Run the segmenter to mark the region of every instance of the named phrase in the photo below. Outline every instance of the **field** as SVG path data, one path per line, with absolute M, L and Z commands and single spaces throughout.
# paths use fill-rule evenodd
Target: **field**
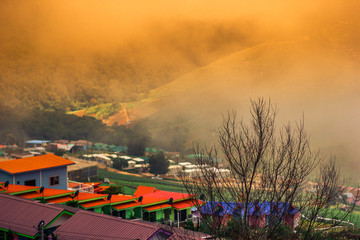
M 125 194 L 133 194 L 139 185 L 156 187 L 158 189 L 166 191 L 181 192 L 186 192 L 184 188 L 181 183 L 181 182 L 178 183 L 176 182 L 163 179 L 164 180 L 153 179 L 142 177 L 138 177 L 130 175 L 126 175 L 107 171 L 99 168 L 98 171 L 98 175 L 101 180 L 105 177 L 109 179 L 112 183 L 117 184 L 121 186 L 124 186 L 124 190 Z

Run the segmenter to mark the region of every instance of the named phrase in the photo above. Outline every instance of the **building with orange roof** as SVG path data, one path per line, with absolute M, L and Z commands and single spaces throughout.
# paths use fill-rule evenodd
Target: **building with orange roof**
M 5 182 L 0 182 L 0 193 L 6 193 L 10 195 L 17 195 L 34 192 L 39 189 L 41 188 L 39 187 L 33 186 L 29 186 L 17 185 L 9 184 L 6 186 Z
M 112 215 L 118 216 L 126 219 L 137 218 L 154 222 L 170 222 L 175 223 L 178 225 L 186 220 L 191 213 L 195 206 L 199 205 L 200 201 L 194 199 L 195 196 L 183 193 L 171 192 L 159 190 L 153 187 L 139 186 L 134 194 L 138 199 L 131 202 L 115 204 L 111 206 L 112 208 Z
M 4 182 L 8 181 L 10 183 L 19 185 L 44 187 L 48 188 L 61 189 L 67 190 L 67 166 L 70 165 L 75 164 L 74 162 L 58 156 L 52 154 L 48 154 L 44 155 L 19 159 L 4 161 L 0 162 L 0 182 Z
M 135 218 L 155 222 L 169 222 L 179 226 L 183 222 L 198 209 L 193 208 L 202 204 L 201 200 L 196 200 L 195 196 L 187 194 L 160 190 L 153 187 L 139 186 L 134 195 L 119 195 L 99 194 L 93 193 L 45 188 L 0 183 L 0 193 L 5 193 L 29 199 L 39 200 L 51 204 L 57 204 L 66 205 L 70 202 L 74 202 L 80 208 L 96 212 L 119 217 L 126 219 L 131 219 Z

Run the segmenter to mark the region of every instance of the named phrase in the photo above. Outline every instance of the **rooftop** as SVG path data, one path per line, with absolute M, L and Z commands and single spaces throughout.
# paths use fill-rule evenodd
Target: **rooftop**
M 12 231 L 28 235 L 34 237 L 39 231 L 33 226 L 38 226 L 39 222 L 43 220 L 45 223 L 45 225 L 49 224 L 53 219 L 63 212 L 63 209 L 53 206 L 47 204 L 37 203 L 33 201 L 26 199 L 14 196 L 4 194 L 0 194 L 0 229 L 11 229 Z
M 141 222 L 125 220 L 111 216 L 81 210 L 68 220 L 54 232 L 59 238 L 64 240 L 83 239 L 111 240 L 116 239 L 152 239 L 150 238 L 157 239 L 156 234 L 166 233 L 169 237 L 172 233 L 155 226 L 148 225 Z
M 55 167 L 65 166 L 73 164 L 75 164 L 74 162 L 58 156 L 51 154 L 47 154 L 45 155 L 37 156 L 33 157 L 18 159 L 0 162 L 0 170 L 4 171 L 11 174 L 14 174 L 26 172 L 39 170 L 44 169 Z
M 6 193 L 12 195 L 20 194 L 22 193 L 33 192 L 39 189 L 40 189 L 40 187 L 32 186 L 27 186 L 19 185 L 9 184 L 5 189 L 4 183 L 2 182 L 0 182 L 0 192 Z
M 43 192 L 41 194 L 39 190 L 26 193 L 20 194 L 17 196 L 29 199 L 46 198 L 55 198 L 63 196 L 69 195 L 72 193 L 74 193 L 74 191 L 66 190 L 54 189 L 48 188 L 44 188 Z
M 89 201 L 93 201 L 99 199 L 101 199 L 108 196 L 107 194 L 95 194 L 91 193 L 79 192 L 78 196 L 73 199 L 68 195 L 68 196 L 61 197 L 47 200 L 48 202 L 55 203 L 65 203 L 69 201 L 75 200 L 79 202 L 80 203 Z

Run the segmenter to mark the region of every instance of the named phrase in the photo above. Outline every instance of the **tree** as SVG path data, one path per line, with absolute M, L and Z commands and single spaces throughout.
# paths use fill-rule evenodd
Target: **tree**
M 169 162 L 165 157 L 165 156 L 164 152 L 159 152 L 159 153 L 151 155 L 149 158 L 150 172 L 150 173 L 157 174 L 165 174 L 168 170 L 169 166 Z
M 261 98 L 256 100 L 251 100 L 250 112 L 251 116 L 250 123 L 246 124 L 243 120 L 237 121 L 236 112 L 231 112 L 224 116 L 222 125 L 217 129 L 218 143 L 208 148 L 206 147 L 195 146 L 196 160 L 200 170 L 196 175 L 181 177 L 188 194 L 199 194 L 202 200 L 208 201 L 216 217 L 207 215 L 202 215 L 202 223 L 210 234 L 217 238 L 226 237 L 233 239 L 278 239 L 278 233 L 287 234 L 283 239 L 296 239 L 300 238 L 309 239 L 318 236 L 313 232 L 314 228 L 331 227 L 340 222 L 320 223 L 316 220 L 321 216 L 332 217 L 336 212 L 341 215 L 339 219 L 344 218 L 347 213 L 340 213 L 333 208 L 324 208 L 331 202 L 337 199 L 343 190 L 338 169 L 334 161 L 324 162 L 318 151 L 312 151 L 310 144 L 310 139 L 305 130 L 303 119 L 294 128 L 290 124 L 286 125 L 277 132 L 275 121 L 277 109 Z M 296 227 L 296 231 L 282 231 L 283 227 L 282 221 L 291 208 L 297 208 L 302 216 Z M 215 201 L 221 202 L 220 207 L 229 206 L 228 212 L 232 217 L 228 225 L 221 224 L 224 216 L 216 215 L 216 211 L 221 211 Z M 249 220 L 266 215 L 265 226 L 257 227 Z M 311 184 L 307 180 L 321 162 L 321 166 L 315 182 Z M 219 171 L 218 157 L 222 158 L 229 171 Z
M 113 161 L 113 168 L 120 170 L 122 170 L 124 168 L 128 167 L 128 164 L 127 160 L 117 157 L 119 158 L 115 158 L 111 161 Z
M 110 186 L 110 187 L 104 190 L 103 193 L 105 194 L 109 194 L 116 195 L 122 193 L 123 193 L 123 188 L 119 186 Z

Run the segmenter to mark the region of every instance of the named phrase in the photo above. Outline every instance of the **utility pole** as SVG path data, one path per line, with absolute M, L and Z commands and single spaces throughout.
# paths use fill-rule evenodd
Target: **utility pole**
M 45 224 L 43 220 L 39 222 L 41 223 L 38 224 L 38 228 L 40 240 L 44 240 L 44 226 Z

